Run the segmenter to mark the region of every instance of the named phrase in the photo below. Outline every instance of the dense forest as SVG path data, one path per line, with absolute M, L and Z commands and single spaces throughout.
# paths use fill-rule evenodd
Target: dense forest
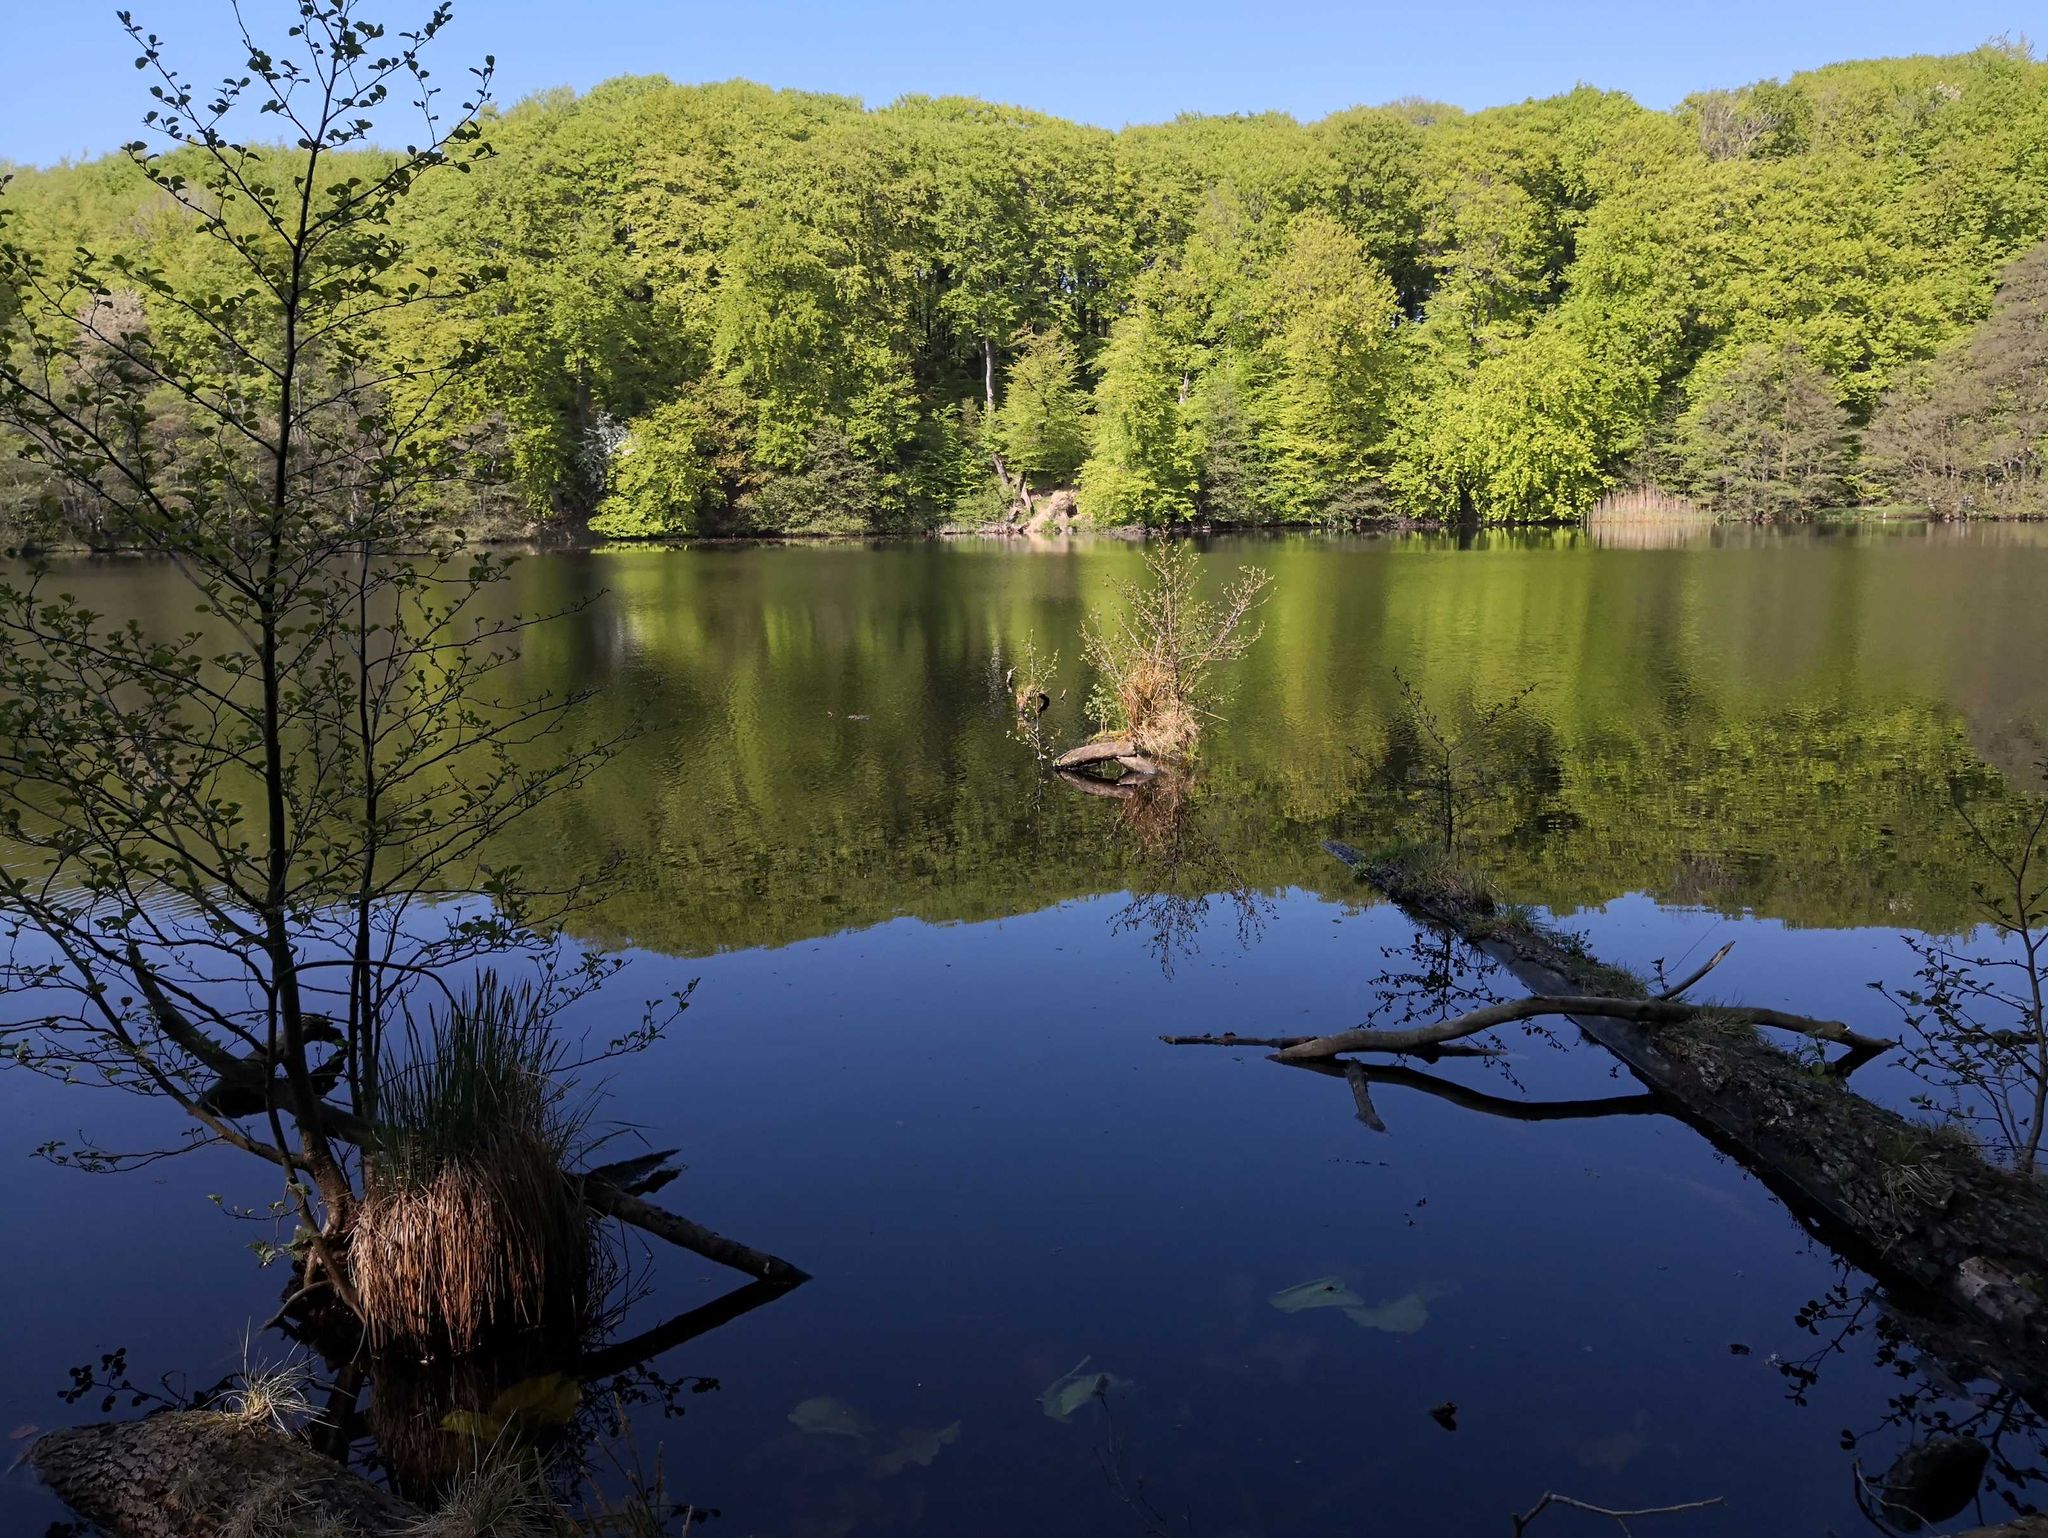
M 1778 516 L 1865 502 L 1953 515 L 2048 512 L 2048 64 L 2003 41 L 1965 55 L 1855 63 L 1690 98 L 1668 113 L 1596 89 L 1475 113 L 1413 100 L 1302 123 L 1285 116 L 1195 117 L 1113 133 L 975 100 L 910 97 L 885 108 L 739 82 L 686 88 L 652 76 L 531 98 L 487 121 L 492 159 L 404 198 L 391 234 L 417 270 L 468 275 L 446 305 L 395 308 L 388 343 L 396 357 L 473 344 L 481 363 L 463 376 L 466 478 L 442 492 L 451 524 L 492 533 L 541 526 L 619 536 L 779 532 L 904 532 L 1074 516 L 1098 526 L 1410 519 L 1507 523 L 1579 517 L 1615 488 L 1653 487 L 1737 516 Z M 10 238 L 56 274 L 82 245 L 136 273 L 135 288 L 98 294 L 116 331 L 160 349 L 207 347 L 151 305 L 152 288 L 233 282 L 186 212 L 115 156 L 15 175 L 2 198 Z M 0 513 L 22 540 L 117 541 L 85 501 L 8 456 L 0 474 Z M 190 426 L 166 398 L 138 434 L 172 444 Z M 0 288 L 0 325 L 24 323 Z

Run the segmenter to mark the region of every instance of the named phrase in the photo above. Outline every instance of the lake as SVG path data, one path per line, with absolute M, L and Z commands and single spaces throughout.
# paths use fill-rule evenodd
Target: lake
M 811 1271 L 810 1284 L 681 1345 L 617 1391 L 635 1457 L 732 1535 L 1502 1533 L 1548 1489 L 1618 1508 L 1725 1499 L 1638 1531 L 1821 1534 L 1861 1528 L 1855 1488 L 1933 1426 L 1966 1425 L 1997 1442 L 1984 1516 L 2040 1499 L 2045 1437 L 2031 1411 L 1902 1342 L 1867 1280 L 1575 1031 L 1504 1032 L 1505 1058 L 1441 1061 L 1376 1089 L 1384 1133 L 1361 1126 L 1343 1082 L 1270 1064 L 1258 1050 L 1166 1047 L 1165 1033 L 1300 1034 L 1359 1023 L 1417 959 L 1417 932 L 1319 847 L 1424 836 L 1407 714 L 1417 699 L 1449 721 L 1518 696 L 1502 761 L 1480 766 L 1459 845 L 1507 897 L 1548 908 L 1608 960 L 1680 971 L 1736 941 L 1705 993 L 1890 1027 L 1897 1018 L 1867 984 L 1910 977 L 1904 934 L 1967 931 L 1978 867 L 1950 799 L 2026 790 L 2048 728 L 2048 532 L 2024 526 L 1892 526 L 1208 540 L 1205 568 L 1266 567 L 1274 592 L 1185 793 L 1146 811 L 1062 785 L 1020 729 L 1001 676 L 1027 641 L 1058 657 L 1044 739 L 1083 737 L 1082 624 L 1140 572 L 1141 550 L 1120 541 L 622 549 L 535 555 L 515 569 L 508 606 L 579 609 L 532 638 L 520 667 L 533 684 L 598 687 L 580 731 L 634 733 L 600 779 L 523 828 L 503 853 L 544 874 L 614 851 L 618 868 L 573 932 L 633 960 L 576 1018 L 594 1036 L 696 978 L 692 1006 L 667 1038 L 589 1086 L 607 1148 L 677 1147 L 689 1169 L 662 1202 Z M 257 1334 L 281 1287 L 244 1247 L 272 1230 L 229 1212 L 275 1195 L 264 1170 L 214 1150 L 98 1178 L 30 1158 L 49 1139 L 145 1144 L 174 1130 L 157 1108 L 2 1074 L 1 1420 L 10 1430 L 98 1418 L 99 1392 L 65 1403 L 71 1369 L 121 1348 L 136 1383 L 204 1384 L 285 1348 Z M 75 562 L 65 583 L 104 611 L 177 626 L 190 594 L 143 562 Z M 718 1298 L 733 1278 L 629 1245 L 630 1330 Z M 0 1483 L 0 1529 L 39 1532 L 58 1510 L 19 1470 Z M 1904 1107 L 1918 1087 L 1894 1066 L 1866 1087 Z M 1537 1530 L 1608 1530 L 1594 1517 L 1554 1511 Z

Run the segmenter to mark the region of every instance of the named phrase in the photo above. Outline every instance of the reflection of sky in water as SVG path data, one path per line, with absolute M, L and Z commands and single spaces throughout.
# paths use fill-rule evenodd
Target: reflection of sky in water
M 1890 1384 L 1857 1349 L 1827 1368 L 1806 1409 L 1790 1406 L 1770 1356 L 1811 1350 L 1792 1315 L 1836 1275 L 1765 1192 L 1684 1127 L 1654 1116 L 1529 1125 L 1471 1113 L 1395 1085 L 1376 1091 L 1387 1136 L 1360 1127 L 1342 1081 L 1272 1067 L 1251 1051 L 1164 1048 L 1161 1030 L 1293 1030 L 1346 1022 L 1406 927 L 1395 914 L 1286 895 L 1249 951 L 1217 914 L 1169 981 L 1115 926 L 1118 900 L 1093 899 L 995 923 L 933 927 L 909 920 L 775 950 L 635 963 L 635 995 L 701 975 L 697 1001 L 671 1040 L 611 1074 L 600 1117 L 681 1147 L 690 1170 L 663 1198 L 700 1221 L 801 1261 L 816 1281 L 672 1355 L 665 1366 L 722 1380 L 679 1421 L 643 1423 L 642 1445 L 663 1441 L 676 1488 L 748 1531 L 1130 1532 L 1096 1456 L 1108 1449 L 1162 1510 L 1207 1513 L 1197 1531 L 1347 1532 L 1365 1509 L 1389 1531 L 1481 1529 L 1553 1486 L 1624 1506 L 1728 1493 L 1730 1512 L 1693 1519 L 1696 1532 L 1809 1531 L 1850 1511 L 1841 1427 L 1872 1423 Z M 267 1315 L 273 1299 L 203 1195 L 265 1196 L 238 1160 L 205 1157 L 121 1179 L 97 1180 L 26 1163 L 5 1190 L 6 1231 L 47 1237 L 0 1270 L 0 1316 L 8 1332 L 5 1420 L 54 1424 L 64 1367 L 122 1343 L 144 1373 L 177 1364 L 204 1381 L 237 1364 L 244 1321 Z M 1667 913 L 1630 900 L 1589 922 L 1602 945 L 1633 961 L 1739 935 L 1725 991 L 1784 976 L 1783 947 L 1812 944 L 1788 1003 L 1815 1008 L 1866 978 L 1890 941 Z M 1508 1066 L 1445 1062 L 1431 1071 L 1493 1092 L 1550 1099 L 1631 1093 L 1636 1086 L 1598 1053 L 1517 1040 Z M 11 1128 L 60 1131 L 114 1103 L 83 1104 L 10 1075 L 3 1080 Z M 1408 1303 L 1393 1327 L 1362 1327 L 1341 1308 L 1280 1311 L 1273 1295 L 1329 1276 L 1373 1309 Z M 726 1285 L 662 1253 L 642 1316 L 704 1302 Z M 1116 1385 L 1058 1421 L 1040 1398 L 1082 1359 Z M 861 1436 L 824 1436 L 789 1419 L 814 1399 L 856 1416 Z M 117 1273 L 132 1254 L 146 1256 L 148 1286 Z M 1446 1400 L 1458 1405 L 1455 1433 L 1429 1417 Z

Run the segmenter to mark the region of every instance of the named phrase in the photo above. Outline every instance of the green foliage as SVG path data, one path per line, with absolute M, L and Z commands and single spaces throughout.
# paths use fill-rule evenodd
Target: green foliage
M 744 517 L 753 527 L 803 534 L 851 534 L 890 531 L 890 503 L 881 479 L 872 466 L 858 455 L 844 433 L 828 423 L 815 429 L 802 466 L 771 478 L 742 504 Z
M 2026 458 L 1957 395 L 1963 336 L 1990 309 L 1994 275 L 2048 232 L 2048 69 L 2016 45 L 1959 55 L 1856 63 L 1691 96 L 1668 114 L 1592 88 L 1473 114 L 1423 102 L 1353 109 L 1307 125 L 1285 116 L 1200 117 L 1112 133 L 977 100 L 911 97 L 872 112 L 845 98 L 731 83 L 685 88 L 651 76 L 536 96 L 485 123 L 495 154 L 399 209 L 388 238 L 405 259 L 495 276 L 461 303 L 378 321 L 401 363 L 473 349 L 444 437 L 466 474 L 444 485 L 444 519 L 476 532 L 548 518 L 618 534 L 795 528 L 917 529 L 1007 516 L 1017 473 L 1039 488 L 1078 481 L 1083 508 L 1097 524 L 1323 519 L 1388 513 L 1497 522 L 1577 517 L 1634 458 L 1650 425 L 1698 404 L 1748 348 L 1797 348 L 1856 427 L 1892 398 L 1864 485 L 1951 512 L 2028 506 Z M 57 263 L 82 242 L 151 265 L 173 288 L 227 301 L 239 279 L 214 248 L 114 160 L 21 173 L 1 198 L 21 243 Z M 90 501 L 14 472 L 0 488 L 4 538 L 109 539 Z M 142 320 L 169 344 L 192 345 L 189 317 L 137 284 Z M 1920 428 L 1967 422 L 1947 459 L 1912 452 Z M 168 446 L 194 430 L 170 401 L 141 426 Z M 368 174 L 389 159 L 352 147 L 329 175 Z
M 1923 366 L 1908 371 L 1873 419 L 1866 445 L 1868 475 L 1884 492 L 1951 518 L 1983 512 L 2035 515 L 2048 510 L 2048 243 L 2035 248 L 2002 272 L 1990 315 L 1981 326 Z
M 1366 480 L 1384 426 L 1384 406 L 1390 390 L 1397 297 L 1391 283 L 1368 256 L 1364 242 L 1331 217 L 1311 211 L 1294 220 L 1263 287 L 1269 334 L 1262 352 L 1266 385 L 1253 404 L 1264 446 L 1261 494 L 1282 516 L 1313 517 L 1328 509 L 1339 493 Z
M 1428 387 L 1412 401 L 1397 439 L 1389 478 L 1408 504 L 1432 516 L 1510 521 L 1570 517 L 1595 501 L 1608 482 L 1606 467 L 1615 444 L 1609 436 L 1629 419 L 1616 408 L 1614 382 L 1580 343 L 1555 326 L 1545 326 L 1515 348 L 1486 358 L 1451 382 Z
M 744 450 L 740 425 L 726 404 L 708 392 L 696 392 L 667 403 L 632 424 L 611 453 L 606 494 L 590 524 L 592 532 L 621 537 L 678 536 L 704 533 L 730 501 L 733 484 L 744 468 Z
M 1046 486 L 1070 482 L 1087 452 L 1087 397 L 1078 384 L 1078 358 L 1073 344 L 1058 332 L 1034 332 L 1023 338 L 1016 358 L 1008 371 L 1005 396 L 994 420 L 995 435 L 1012 470 Z
M 1154 309 L 1142 305 L 1118 321 L 1100 358 L 1101 379 L 1095 393 L 1092 451 L 1080 471 L 1080 505 L 1083 512 L 1100 525 L 1165 524 L 1185 519 L 1193 512 L 1194 483 L 1181 398 L 1182 378 L 1172 340 Z
M 1701 501 L 1720 510 L 1755 518 L 1798 514 L 1841 501 L 1848 466 L 1849 422 L 1826 376 L 1795 346 L 1757 344 L 1745 349 L 1707 375 L 1695 400 L 1678 420 L 1677 454 L 1690 491 Z

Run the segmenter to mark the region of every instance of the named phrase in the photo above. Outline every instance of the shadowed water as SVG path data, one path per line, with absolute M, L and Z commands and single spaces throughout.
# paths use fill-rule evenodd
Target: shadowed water
M 814 1282 L 671 1353 L 661 1366 L 720 1386 L 637 1414 L 634 1443 L 727 1533 L 1321 1534 L 1502 1531 L 1547 1488 L 1618 1507 L 1727 1497 L 1726 1506 L 1663 1520 L 1690 1534 L 1855 1531 L 1854 1461 L 1876 1474 L 1911 1440 L 1893 1396 L 1917 1419 L 2011 1409 L 1905 1347 L 1902 1377 L 1869 1306 L 1832 1352 L 1831 1290 L 1853 1310 L 1865 1284 L 1690 1128 L 1629 1103 L 1637 1086 L 1594 1048 L 1514 1034 L 1504 1064 L 1443 1063 L 1374 1091 L 1385 1134 L 1360 1125 L 1343 1081 L 1270 1067 L 1255 1052 L 1164 1048 L 1162 1032 L 1295 1033 L 1356 1023 L 1415 937 L 1318 849 L 1332 835 L 1363 845 L 1425 832 L 1418 806 L 1389 783 L 1409 749 L 1400 679 L 1447 714 L 1524 690 L 1511 767 L 1465 815 L 1460 844 L 1506 894 L 1563 913 L 1609 959 L 1681 969 L 1735 938 L 1717 993 L 1884 1026 L 1870 981 L 1911 972 L 1899 933 L 1969 926 L 1976 865 L 1948 803 L 1954 783 L 1993 797 L 2023 783 L 2048 723 L 2048 543 L 2027 528 L 1689 534 L 1669 549 L 1636 535 L 1214 541 L 1209 567 L 1267 566 L 1275 593 L 1184 803 L 1153 816 L 1060 786 L 1021 738 L 999 678 L 1027 639 L 1061 657 L 1044 731 L 1063 742 L 1083 734 L 1080 624 L 1140 567 L 1127 544 L 720 548 L 540 555 L 519 566 L 507 606 L 590 605 L 532 639 L 521 667 L 531 683 L 600 685 L 584 730 L 639 733 L 619 762 L 502 851 L 542 876 L 609 851 L 622 863 L 578 938 L 636 951 L 634 966 L 578 1018 L 601 1034 L 647 998 L 702 979 L 677 1031 L 604 1082 L 595 1120 L 680 1149 L 689 1169 L 664 1202 L 803 1265 Z M 46 1139 L 162 1139 L 152 1108 L 0 1074 L 7 1153 L 0 1415 L 8 1429 L 93 1417 L 98 1395 L 65 1405 L 66 1369 L 125 1345 L 134 1376 L 222 1377 L 278 1294 L 241 1245 L 258 1236 L 209 1204 L 267 1202 L 266 1175 L 212 1151 L 100 1180 L 26 1159 Z M 187 599 L 160 569 L 120 562 L 65 570 L 64 581 L 101 608 L 174 626 Z M 635 1250 L 646 1287 L 633 1327 L 716 1297 L 728 1279 Z M 0 1486 L 0 1526 L 37 1532 L 53 1511 L 18 1471 Z M 2003 1488 L 2039 1457 L 2024 1427 L 2005 1432 Z M 1906 1102 L 1898 1073 L 1872 1091 Z

